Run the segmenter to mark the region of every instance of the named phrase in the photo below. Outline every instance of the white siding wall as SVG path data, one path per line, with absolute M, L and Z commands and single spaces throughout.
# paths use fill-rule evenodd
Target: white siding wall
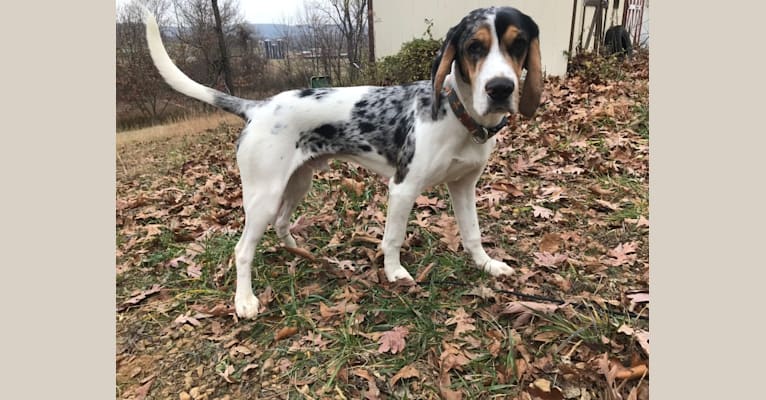
M 375 22 L 375 50 L 377 59 L 400 51 L 401 44 L 414 38 L 423 37 L 427 27 L 425 19 L 432 19 L 434 23 L 432 31 L 434 38 L 443 39 L 446 32 L 472 9 L 493 6 L 513 6 L 534 19 L 540 28 L 540 43 L 543 68 L 548 75 L 563 76 L 566 72 L 567 58 L 564 52 L 568 51 L 573 1 L 561 0 L 526 0 L 504 1 L 474 0 L 378 0 L 374 2 Z

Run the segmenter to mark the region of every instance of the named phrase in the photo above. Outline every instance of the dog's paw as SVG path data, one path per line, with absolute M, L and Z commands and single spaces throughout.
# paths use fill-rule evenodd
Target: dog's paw
M 249 295 L 237 296 L 235 298 L 235 309 L 238 317 L 242 318 L 251 319 L 255 318 L 258 315 L 260 306 L 258 298 L 251 293 Z
M 298 248 L 297 242 L 295 240 L 291 234 L 289 234 L 286 236 L 281 238 L 285 246 L 285 247 L 294 248 Z
M 388 281 L 393 283 L 399 280 L 409 280 L 413 282 L 415 281 L 410 274 L 405 268 L 400 265 L 393 267 L 387 267 L 383 269 L 385 273 Z
M 492 259 L 489 260 L 483 264 L 482 269 L 486 272 L 495 277 L 506 275 L 511 275 L 515 273 L 514 269 L 509 266 L 504 262 Z

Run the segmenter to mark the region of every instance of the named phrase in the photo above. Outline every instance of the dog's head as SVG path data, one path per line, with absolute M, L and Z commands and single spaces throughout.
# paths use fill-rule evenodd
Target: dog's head
M 492 7 L 473 11 L 448 31 L 443 45 L 434 61 L 431 74 L 434 94 L 432 114 L 435 119 L 440 106 L 440 94 L 446 76 L 450 73 L 453 60 L 457 68 L 456 78 L 468 84 L 471 89 L 472 109 L 481 116 L 493 113 L 506 112 L 519 112 L 528 117 L 532 116 L 539 104 L 542 91 L 542 75 L 539 44 L 539 32 L 537 24 L 528 16 L 511 7 Z M 527 72 L 523 90 L 519 96 L 519 82 L 523 67 Z

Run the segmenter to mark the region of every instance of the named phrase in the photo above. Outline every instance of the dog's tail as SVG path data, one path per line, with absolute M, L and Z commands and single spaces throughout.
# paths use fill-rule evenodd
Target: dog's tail
M 255 102 L 251 100 L 239 98 L 202 85 L 194 81 L 181 71 L 171 60 L 162 42 L 159 27 L 153 14 L 145 6 L 140 5 L 143 10 L 147 42 L 151 57 L 157 69 L 166 82 L 174 89 L 183 94 L 217 107 L 246 119 L 246 112 Z

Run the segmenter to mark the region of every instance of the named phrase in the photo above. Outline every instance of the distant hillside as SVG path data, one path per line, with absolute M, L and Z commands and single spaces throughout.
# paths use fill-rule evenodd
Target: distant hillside
M 257 36 L 261 39 L 276 39 L 284 37 L 286 32 L 294 32 L 299 29 L 297 26 L 294 26 L 282 24 L 274 24 L 252 23 L 248 23 L 250 30 L 256 32 Z

